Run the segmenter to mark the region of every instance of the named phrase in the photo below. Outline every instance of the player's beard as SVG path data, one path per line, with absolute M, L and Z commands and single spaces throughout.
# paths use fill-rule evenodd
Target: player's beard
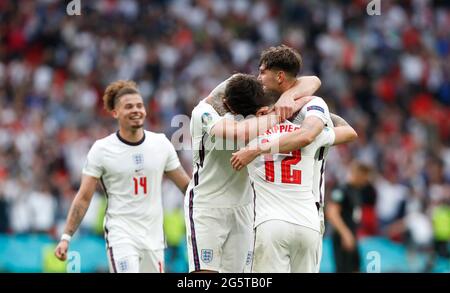
M 131 126 L 132 131 L 133 130 L 137 130 L 144 127 L 143 122 L 142 124 L 134 125 Z
M 144 127 L 145 118 L 145 114 L 144 116 L 142 116 L 136 121 L 137 120 L 133 120 L 129 122 L 129 129 L 133 131 L 139 130 L 140 129 Z

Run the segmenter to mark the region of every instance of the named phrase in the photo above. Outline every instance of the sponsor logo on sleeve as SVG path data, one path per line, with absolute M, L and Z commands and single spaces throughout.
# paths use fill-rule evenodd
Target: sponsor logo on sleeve
M 323 113 L 325 112 L 323 108 L 317 105 L 311 105 L 313 106 L 308 106 L 307 109 L 307 111 L 315 110 L 319 111 Z

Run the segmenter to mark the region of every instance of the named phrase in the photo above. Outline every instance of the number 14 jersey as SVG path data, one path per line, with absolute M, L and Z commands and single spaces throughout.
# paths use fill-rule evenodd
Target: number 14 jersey
M 264 222 L 270 220 L 282 220 L 295 224 L 305 226 L 314 230 L 320 232 L 320 225 L 317 208 L 315 204 L 315 199 L 312 191 L 313 185 L 313 176 L 314 156 L 319 147 L 333 145 L 335 138 L 334 130 L 326 126 L 312 143 L 301 149 L 285 154 L 280 153 L 271 155 L 269 154 L 258 156 L 248 167 L 249 175 L 251 180 L 254 193 L 255 211 L 255 227 Z M 300 127 L 288 121 L 279 124 L 268 130 L 265 134 L 258 137 L 259 143 L 263 143 L 277 138 L 282 135 L 299 129 Z
M 140 142 L 134 143 L 127 142 L 116 133 L 96 141 L 88 153 L 86 163 L 83 169 L 83 174 L 98 178 L 107 196 L 107 208 L 104 223 L 106 243 L 108 247 L 112 247 L 124 244 L 132 245 L 139 249 L 155 250 L 164 248 L 163 219 L 163 214 L 161 194 L 162 182 L 164 172 L 175 170 L 180 164 L 177 154 L 173 146 L 164 134 L 155 133 L 148 131 L 144 131 L 144 137 Z

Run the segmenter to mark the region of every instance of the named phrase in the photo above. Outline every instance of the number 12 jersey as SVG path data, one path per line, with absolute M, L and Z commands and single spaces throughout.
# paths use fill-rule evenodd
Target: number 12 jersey
M 326 126 L 312 143 L 301 149 L 285 154 L 280 153 L 271 155 L 262 155 L 256 158 L 248 167 L 249 174 L 254 192 L 255 210 L 255 227 L 264 222 L 270 220 L 282 220 L 295 224 L 305 226 L 314 230 L 320 232 L 320 225 L 317 208 L 315 202 L 315 198 L 312 191 L 313 186 L 314 156 L 319 147 L 333 145 L 335 138 L 334 130 Z M 301 128 L 289 121 L 279 124 L 268 130 L 265 134 L 258 137 L 259 143 L 263 143 L 275 139 L 284 134 Z

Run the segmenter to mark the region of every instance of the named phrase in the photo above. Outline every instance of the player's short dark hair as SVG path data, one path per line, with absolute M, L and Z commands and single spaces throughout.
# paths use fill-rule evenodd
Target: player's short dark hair
M 263 51 L 260 58 L 259 66 L 265 65 L 266 69 L 273 70 L 280 70 L 285 72 L 291 76 L 296 77 L 299 73 L 302 66 L 302 58 L 299 52 L 292 48 L 285 45 L 279 45 L 281 46 L 271 47 Z
M 225 91 L 225 97 L 226 103 L 230 110 L 238 114 L 245 116 L 253 114 L 256 114 L 257 110 L 262 107 L 270 104 L 270 100 L 265 95 L 262 85 L 255 76 L 246 74 L 235 74 L 227 83 Z

